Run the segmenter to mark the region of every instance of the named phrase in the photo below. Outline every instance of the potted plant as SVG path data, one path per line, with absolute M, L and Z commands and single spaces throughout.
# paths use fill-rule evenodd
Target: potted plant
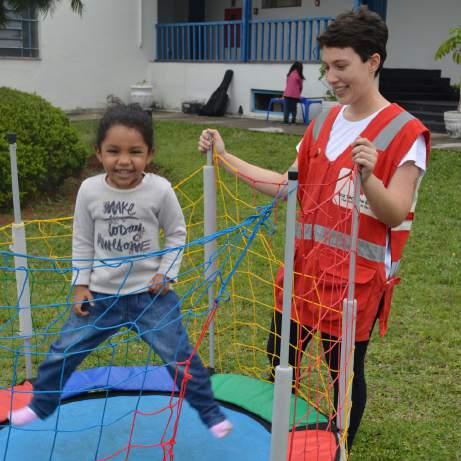
M 440 45 L 435 54 L 435 59 L 440 59 L 450 54 L 454 63 L 461 65 L 461 26 L 449 30 L 449 37 Z M 444 113 L 445 128 L 450 137 L 461 138 L 461 90 L 460 93 L 460 97 L 457 111 L 448 111 Z
M 326 72 L 324 67 L 322 64 L 320 67 L 319 78 L 318 78 L 321 82 L 326 88 L 326 91 L 323 97 L 322 106 L 322 110 L 328 110 L 333 107 L 339 104 L 336 96 L 329 85 L 325 80 L 325 76 Z
M 130 101 L 133 103 L 137 103 L 144 109 L 150 109 L 152 105 L 153 101 L 152 85 L 147 82 L 147 80 L 144 80 L 130 86 Z

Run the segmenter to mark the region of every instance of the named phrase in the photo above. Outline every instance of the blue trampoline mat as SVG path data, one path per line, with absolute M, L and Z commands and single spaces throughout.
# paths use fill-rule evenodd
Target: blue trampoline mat
M 141 411 L 152 413 L 167 407 L 170 401 L 169 396 L 155 395 L 147 395 L 140 398 L 136 396 L 121 396 L 108 398 L 79 400 L 61 405 L 59 411 L 45 421 L 37 421 L 23 428 L 7 427 L 0 431 L 0 460 L 7 461 L 93 461 L 107 458 L 127 446 L 133 418 L 133 409 L 137 407 Z M 270 434 L 265 428 L 248 415 L 226 408 L 222 409 L 234 426 L 233 432 L 225 439 L 215 439 L 201 422 L 196 412 L 184 401 L 174 448 L 174 461 L 251 461 L 268 459 L 270 446 Z M 170 414 L 169 410 L 153 415 L 137 415 L 132 444 L 158 444 L 164 433 Z M 128 459 L 132 461 L 160 461 L 164 458 L 162 447 L 142 448 L 132 447 Z M 109 459 L 117 461 L 126 460 L 126 450 Z M 169 439 L 173 427 L 170 423 L 171 430 L 167 431 L 165 440 Z M 104 413 L 103 429 L 100 428 Z

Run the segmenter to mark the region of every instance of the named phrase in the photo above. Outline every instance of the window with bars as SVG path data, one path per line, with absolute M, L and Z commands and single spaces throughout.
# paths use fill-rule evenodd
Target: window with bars
M 263 0 L 262 4 L 262 8 L 272 8 L 291 7 L 300 7 L 302 4 L 302 0 Z
M 39 57 L 38 36 L 38 22 L 36 10 L 33 8 L 27 8 L 18 13 L 10 9 L 7 9 L 7 21 L 4 25 L 0 27 L 0 57 Z

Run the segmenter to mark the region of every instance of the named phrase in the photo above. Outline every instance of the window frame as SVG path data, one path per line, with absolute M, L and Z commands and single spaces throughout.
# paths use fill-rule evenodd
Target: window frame
M 7 15 L 7 21 L 0 29 L 0 59 L 6 58 L 15 59 L 27 58 L 36 59 L 40 58 L 39 38 L 38 23 L 39 25 L 38 13 L 36 9 L 30 7 L 20 12 L 15 12 L 6 5 Z
M 276 3 L 279 1 L 277 0 L 262 0 L 261 7 L 263 9 L 285 8 L 293 8 L 302 7 L 302 0 L 290 0 L 294 3 L 297 3 L 294 5 L 284 5 L 268 6 L 269 3 Z

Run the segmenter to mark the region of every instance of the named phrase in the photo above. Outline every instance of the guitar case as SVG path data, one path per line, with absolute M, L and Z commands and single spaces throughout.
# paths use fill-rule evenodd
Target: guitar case
M 223 80 L 220 85 L 212 94 L 207 102 L 200 110 L 198 115 L 213 116 L 223 116 L 225 113 L 227 105 L 229 98 L 227 94 L 227 91 L 232 80 L 233 74 L 233 70 L 226 70 Z

